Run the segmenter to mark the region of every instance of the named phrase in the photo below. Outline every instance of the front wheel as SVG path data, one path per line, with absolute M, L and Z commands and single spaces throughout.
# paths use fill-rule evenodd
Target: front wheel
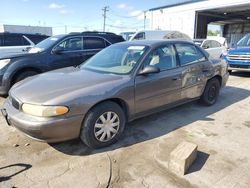
M 211 105 L 215 104 L 215 103 L 217 100 L 219 94 L 220 88 L 220 83 L 218 79 L 217 78 L 213 78 L 207 82 L 205 89 L 200 99 L 200 102 L 205 105 L 207 106 L 211 106 Z
M 126 119 L 123 111 L 119 105 L 113 102 L 104 102 L 100 104 L 91 109 L 87 114 L 84 121 L 83 122 L 80 135 L 81 140 L 88 146 L 92 148 L 98 148 L 107 146 L 112 144 L 116 142 L 124 131 Z

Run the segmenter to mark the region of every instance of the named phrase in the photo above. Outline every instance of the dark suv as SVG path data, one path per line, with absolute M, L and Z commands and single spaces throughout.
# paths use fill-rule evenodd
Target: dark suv
M 39 43 L 30 49 L 27 53 L 11 56 L 0 58 L 0 95 L 6 95 L 13 84 L 27 77 L 31 76 L 48 71 L 65 67 L 76 66 L 80 64 L 104 48 L 114 43 L 125 41 L 122 37 L 113 33 L 105 32 L 83 32 L 81 33 L 72 33 L 65 35 L 59 35 L 48 38 Z

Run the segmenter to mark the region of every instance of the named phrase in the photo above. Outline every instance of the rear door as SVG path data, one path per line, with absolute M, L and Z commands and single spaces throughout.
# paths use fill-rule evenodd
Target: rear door
M 201 51 L 194 45 L 187 43 L 178 43 L 180 44 L 175 44 L 176 49 L 180 63 L 180 67 L 181 66 L 183 71 L 182 74 L 182 84 L 181 99 L 185 100 L 187 99 L 191 99 L 202 96 L 201 95 L 204 87 L 206 83 L 207 74 L 211 74 L 212 69 L 212 65 L 211 63 Z
M 138 75 L 135 79 L 135 96 L 136 112 L 137 114 L 159 107 L 172 103 L 176 102 L 176 101 L 180 100 L 181 94 L 181 79 L 182 71 L 177 62 L 175 51 L 173 45 L 164 45 L 152 51 L 148 56 L 144 62 L 143 67 L 150 65 L 151 66 L 155 66 L 160 68 L 160 73 L 151 74 L 147 75 Z
M 85 61 L 100 51 L 106 47 L 110 45 L 110 43 L 103 38 L 99 37 L 91 36 L 85 37 L 83 37 L 83 49 L 84 49 L 80 55 L 81 59 L 81 63 Z

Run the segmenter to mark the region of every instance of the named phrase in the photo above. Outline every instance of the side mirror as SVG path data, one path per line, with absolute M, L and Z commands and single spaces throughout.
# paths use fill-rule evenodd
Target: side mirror
M 203 46 L 203 49 L 209 49 L 209 46 Z
M 62 54 L 62 53 L 64 50 L 64 48 L 60 47 L 56 47 L 58 48 L 54 48 L 52 51 L 53 54 L 57 54 L 58 55 Z
M 152 66 L 149 65 L 149 66 L 144 67 L 139 73 L 139 75 L 144 75 L 158 73 L 160 72 L 160 69 L 158 67 Z

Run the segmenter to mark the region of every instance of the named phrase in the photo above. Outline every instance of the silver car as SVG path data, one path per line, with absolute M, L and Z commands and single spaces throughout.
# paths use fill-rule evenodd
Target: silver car
M 191 42 L 175 40 L 145 41 L 124 42 L 113 45 L 103 50 L 94 56 L 85 63 L 78 67 L 65 68 L 28 78 L 16 84 L 10 91 L 9 96 L 4 105 L 2 112 L 8 123 L 30 136 L 38 140 L 49 142 L 57 142 L 76 138 L 80 137 L 83 142 L 90 147 L 95 148 L 106 146 L 111 144 L 117 141 L 123 132 L 126 122 L 130 121 L 157 111 L 198 99 L 205 105 L 213 105 L 216 101 L 221 87 L 225 86 L 228 76 L 227 65 L 224 59 L 215 60 L 211 60 L 205 51 Z
M 210 39 L 195 39 L 193 40 L 195 44 L 206 50 L 210 55 L 211 56 L 214 58 L 220 58 L 221 55 L 227 51 L 227 50 L 226 46 L 223 45 L 218 42 L 218 41 Z

